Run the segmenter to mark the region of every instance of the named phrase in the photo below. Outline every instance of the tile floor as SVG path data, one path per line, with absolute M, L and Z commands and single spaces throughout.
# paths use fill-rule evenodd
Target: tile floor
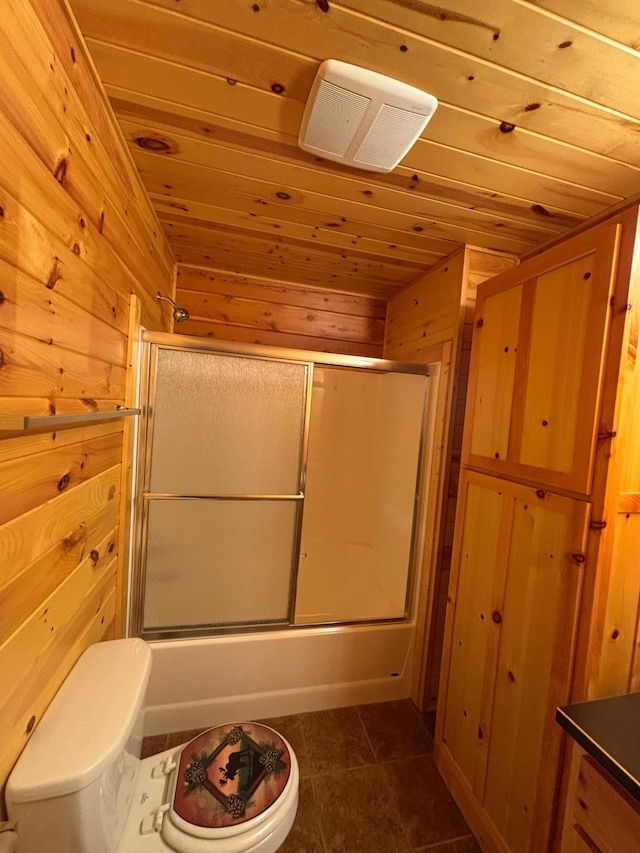
M 291 744 L 298 758 L 301 776 L 299 810 L 293 827 L 279 853 L 427 853 L 482 853 L 437 772 L 432 760 L 431 718 L 420 714 L 410 700 L 392 702 L 306 713 L 262 721 L 282 733 Z M 149 755 L 180 744 L 199 733 L 190 731 L 146 738 L 142 754 Z

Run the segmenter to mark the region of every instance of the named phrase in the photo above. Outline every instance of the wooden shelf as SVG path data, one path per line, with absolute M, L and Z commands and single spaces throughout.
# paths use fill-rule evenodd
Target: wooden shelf
M 103 411 L 72 414 L 62 414 L 38 416 L 22 415 L 6 415 L 0 416 L 0 432 L 20 432 L 40 428 L 55 428 L 70 425 L 81 425 L 125 417 L 139 415 L 142 410 L 135 408 L 118 407 L 112 411 Z

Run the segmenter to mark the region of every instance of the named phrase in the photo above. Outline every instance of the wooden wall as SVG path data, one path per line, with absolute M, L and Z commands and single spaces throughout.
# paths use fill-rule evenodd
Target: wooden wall
M 146 327 L 167 327 L 155 300 L 156 292 L 172 293 L 174 261 L 62 0 L 3 0 L 0 21 L 0 133 L 3 142 L 0 160 L 0 415 L 73 413 L 112 409 L 126 398 L 131 293 L 136 295 Z M 123 422 L 112 422 L 0 437 L 0 789 L 33 728 L 80 653 L 90 644 L 116 633 L 116 578 L 120 577 Z
M 382 357 L 387 304 L 385 300 L 254 277 L 179 265 L 177 275 L 176 302 L 190 312 L 191 319 L 175 327 L 176 332 L 234 341 L 375 357 Z
M 436 408 L 432 463 L 428 491 L 432 499 L 426 508 L 425 550 L 419 594 L 418 649 L 423 636 L 422 655 L 416 655 L 414 701 L 425 710 L 434 707 L 437 694 L 454 528 L 464 413 L 476 288 L 479 283 L 513 266 L 517 262 L 513 256 L 467 246 L 455 252 L 434 269 L 406 288 L 389 302 L 384 352 L 386 358 L 427 363 L 439 377 L 439 388 L 434 404 Z

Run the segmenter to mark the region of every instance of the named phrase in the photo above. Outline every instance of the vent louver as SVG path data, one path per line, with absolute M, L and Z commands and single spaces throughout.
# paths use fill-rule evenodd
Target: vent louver
M 414 87 L 372 71 L 335 60 L 327 60 L 320 66 L 309 96 L 303 117 L 299 139 L 300 147 L 317 155 L 361 169 L 379 172 L 389 172 L 396 166 L 415 142 L 435 111 L 438 102 L 435 97 Z

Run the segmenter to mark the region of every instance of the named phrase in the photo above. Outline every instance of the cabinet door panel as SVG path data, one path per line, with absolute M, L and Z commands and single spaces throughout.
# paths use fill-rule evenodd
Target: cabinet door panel
M 475 393 L 474 419 L 471 440 L 471 452 L 482 457 L 506 458 L 509 438 L 522 293 L 522 287 L 514 287 L 487 298 L 484 303 L 482 335 L 477 355 L 478 371 Z
M 575 502 L 548 495 L 542 500 L 515 498 L 504 598 L 486 781 L 485 807 L 513 850 L 527 850 L 533 831 L 533 820 L 549 819 L 553 795 L 554 775 L 544 782 L 545 768 L 557 768 L 562 734 L 554 722 L 555 707 L 567 699 L 581 571 L 570 556 L 572 544 L 578 545 L 586 507 Z M 538 792 L 546 787 L 547 796 L 538 804 Z
M 570 831 L 565 840 L 562 853 L 604 853 L 589 837 L 579 825 L 575 825 Z
M 531 322 L 531 331 L 519 460 L 522 464 L 567 473 L 572 470 L 579 409 L 582 396 L 582 373 L 587 354 L 585 350 L 590 313 L 592 308 L 594 255 L 590 254 L 540 276 L 536 279 Z
M 490 491 L 475 483 L 470 483 L 463 493 L 465 521 L 459 555 L 460 590 L 457 600 L 450 602 L 456 613 L 450 650 L 450 671 L 444 731 L 444 739 L 451 754 L 474 789 L 481 793 L 484 780 L 485 754 L 485 740 L 477 736 L 483 722 L 485 688 L 487 662 L 495 659 L 495 634 L 491 617 L 494 601 L 493 566 L 499 547 L 504 498 L 498 491 Z
M 445 751 L 447 768 L 454 766 L 458 779 L 470 792 L 477 808 L 514 853 L 546 849 L 554 801 L 561 732 L 554 721 L 555 707 L 568 700 L 583 564 L 571 558 L 584 548 L 590 504 L 465 470 L 462 477 L 450 594 L 441 699 L 437 732 L 439 758 Z
M 604 853 L 628 853 L 638 850 L 640 843 L 640 806 L 607 774 L 603 771 L 591 757 L 584 755 L 580 764 L 575 802 L 573 808 L 573 819 Z
M 539 483 L 582 494 L 590 494 L 594 452 L 598 433 L 600 393 L 616 266 L 620 229 L 616 224 L 599 227 L 529 260 L 479 287 L 470 372 L 470 383 L 462 461 L 475 468 L 533 483 Z

